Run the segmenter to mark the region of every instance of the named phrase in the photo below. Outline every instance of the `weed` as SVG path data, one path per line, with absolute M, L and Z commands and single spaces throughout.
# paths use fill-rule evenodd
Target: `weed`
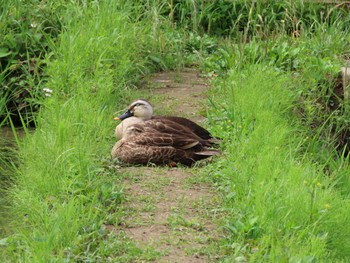
M 16 187 L 12 189 L 7 198 L 11 205 L 11 224 L 18 234 L 7 239 L 6 246 L 2 246 L 2 259 L 13 259 L 19 256 L 33 261 L 68 260 L 78 261 L 93 260 L 120 255 L 110 248 L 121 245 L 112 235 L 110 240 L 103 224 L 116 224 L 121 221 L 118 217 L 124 197 L 122 188 L 114 183 L 115 172 L 111 172 L 108 168 L 101 168 L 101 164 L 110 151 L 111 137 L 114 123 L 105 121 L 112 118 L 111 114 L 119 101 L 128 94 L 126 86 L 137 83 L 138 76 L 142 75 L 142 68 L 147 59 L 142 48 L 153 47 L 145 32 L 151 29 L 128 22 L 127 16 L 118 9 L 120 5 L 110 0 L 100 5 L 82 6 L 78 5 L 66 10 L 64 23 L 67 28 L 59 37 L 58 42 L 50 42 L 50 49 L 55 51 L 57 58 L 47 62 L 46 72 L 50 77 L 45 86 L 53 91 L 51 97 L 44 101 L 44 107 L 37 113 L 41 116 L 36 121 L 37 131 L 33 134 L 28 134 L 23 142 L 19 142 L 21 165 L 17 172 Z M 128 244 L 127 252 L 133 252 L 142 258 L 152 258 L 153 252 L 147 253 Z M 112 212 L 116 218 L 111 217 Z
M 233 124 L 227 125 L 228 121 L 221 121 L 216 125 L 227 142 L 225 148 L 227 158 L 224 165 L 220 161 L 210 174 L 220 182 L 222 189 L 226 194 L 226 207 L 230 214 L 226 227 L 230 237 L 227 246 L 234 250 L 232 257 L 243 257 L 247 260 L 265 257 L 269 260 L 279 260 L 291 258 L 300 255 L 314 255 L 318 258 L 327 258 L 331 250 L 335 251 L 335 246 L 328 246 L 332 241 L 337 231 L 330 230 L 327 218 L 331 216 L 330 208 L 340 210 L 349 205 L 348 200 L 333 199 L 340 194 L 330 184 L 330 179 L 322 173 L 322 164 L 312 164 L 306 153 L 302 162 L 294 157 L 300 150 L 299 142 L 303 141 L 303 134 L 296 135 L 296 129 L 300 129 L 296 121 L 287 116 L 297 96 L 291 92 L 292 86 L 291 81 L 270 71 L 265 67 L 253 67 L 247 71 L 240 73 L 231 73 L 229 88 L 221 89 L 225 98 L 219 105 L 213 102 L 218 111 L 213 114 L 224 119 L 232 120 Z M 336 225 L 342 229 L 342 223 L 348 217 L 344 214 L 338 217 Z M 341 257 L 345 248 L 337 242 L 337 253 Z M 289 250 L 283 245 L 279 245 L 279 240 L 285 244 L 297 241 Z M 346 245 L 349 241 L 344 235 L 336 240 L 342 239 Z M 234 97 L 226 95 L 231 93 L 230 89 L 234 89 Z M 342 206 L 338 206 L 338 201 L 342 202 Z M 319 246 L 313 246 L 314 241 Z M 251 74 L 256 77 L 250 79 Z

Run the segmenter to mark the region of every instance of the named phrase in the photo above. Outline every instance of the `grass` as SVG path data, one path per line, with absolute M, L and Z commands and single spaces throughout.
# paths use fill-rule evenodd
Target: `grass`
M 329 139 L 333 123 L 339 131 L 348 124 L 346 107 L 325 115 L 319 102 L 328 101 L 332 86 L 326 80 L 326 75 L 335 76 L 348 50 L 349 29 L 347 24 L 349 17 L 343 9 L 316 8 L 298 1 L 293 5 L 288 1 L 278 4 L 268 2 L 268 9 L 254 1 L 239 1 L 231 6 L 221 1 L 172 1 L 169 6 L 155 0 L 144 5 L 138 2 L 105 0 L 95 3 L 57 1 L 37 8 L 37 1 L 30 1 L 28 10 L 35 9 L 27 22 L 19 23 L 23 11 L 17 0 L 8 10 L 23 31 L 21 41 L 39 57 L 36 74 L 30 75 L 30 51 L 25 51 L 22 77 L 27 76 L 25 86 L 33 88 L 28 99 L 36 105 L 41 105 L 34 120 L 36 131 L 19 142 L 19 166 L 13 165 L 15 182 L 0 202 L 6 206 L 6 230 L 0 240 L 0 262 L 122 261 L 127 262 L 156 260 L 161 254 L 151 247 L 140 247 L 122 233 L 116 234 L 107 230 L 105 225 L 118 225 L 122 220 L 124 200 L 128 200 L 120 183 L 125 174 L 117 174 L 108 156 L 113 143 L 114 111 L 123 108 L 131 98 L 137 98 L 141 93 L 135 88 L 144 76 L 156 69 L 180 68 L 186 65 L 200 65 L 209 75 L 218 77 L 210 97 L 209 119 L 213 133 L 223 138 L 223 156 L 203 170 L 225 197 L 219 209 L 225 216 L 225 236 L 219 243 L 221 261 L 278 262 L 345 262 L 350 258 L 349 219 L 349 159 L 346 153 L 336 151 Z M 169 222 L 175 230 L 180 227 L 203 228 L 198 219 L 188 220 L 179 213 L 174 213 Z M 43 86 L 53 90 L 52 96 L 45 99 L 39 94 Z M 151 211 L 155 208 L 150 197 L 143 211 Z M 5 98 L 0 98 L 0 116 L 5 110 Z M 214 38 L 203 33 L 225 35 L 228 39 Z M 5 33 L 3 25 L 1 33 L 10 39 L 16 32 Z M 42 43 L 35 42 L 35 34 L 45 32 L 40 38 Z M 38 21 L 38 28 L 28 27 L 31 21 Z M 318 16 L 326 9 L 327 17 L 322 20 Z M 58 13 L 52 20 L 44 14 Z M 16 86 L 20 84 L 16 78 L 11 80 Z M 51 51 L 43 56 L 42 49 Z M 212 250 L 218 246 L 211 241 Z M 159 185 L 155 185 L 151 188 L 156 191 Z M 8 47 L 2 54 L 7 56 Z
M 224 136 L 225 157 L 212 167 L 211 175 L 226 195 L 225 206 L 230 215 L 227 219 L 226 228 L 228 233 L 227 244 L 227 253 L 230 260 L 242 258 L 251 262 L 280 262 L 314 260 L 327 261 L 344 260 L 350 256 L 349 243 L 349 231 L 346 225 L 349 215 L 343 212 L 350 207 L 350 200 L 343 196 L 335 184 L 339 178 L 327 176 L 324 172 L 325 164 L 315 162 L 310 152 L 305 150 L 310 141 L 292 110 L 297 100 L 297 94 L 292 92 L 294 89 L 293 78 L 276 73 L 265 66 L 251 66 L 246 70 L 229 74 L 225 84 L 221 84 L 213 92 L 219 95 L 214 104 L 217 111 L 212 112 L 215 117 L 220 116 L 221 120 L 216 126 L 216 133 Z
M 45 107 L 40 111 L 36 124 L 36 132 L 32 135 L 28 135 L 21 144 L 19 154 L 21 162 L 15 188 L 8 194 L 11 201 L 13 218 L 10 226 L 17 229 L 15 234 L 4 241 L 7 245 L 2 257 L 3 262 L 22 259 L 26 261 L 43 262 L 67 260 L 79 261 L 94 260 L 111 256 L 115 257 L 125 253 L 116 236 L 109 236 L 103 225 L 109 214 L 117 210 L 123 198 L 121 187 L 114 183 L 114 173 L 109 167 L 109 158 L 110 146 L 113 141 L 113 113 L 120 100 L 128 95 L 128 85 L 136 83 L 146 59 L 143 48 L 152 47 L 148 40 L 147 27 L 131 23 L 114 1 L 107 1 L 101 5 L 69 10 L 72 14 L 67 31 L 61 35 L 57 43 L 52 43 L 57 58 L 49 62 L 47 71 L 51 77 L 46 86 L 53 90 L 53 95 L 45 101 Z M 145 259 L 150 256 L 141 256 L 145 251 L 133 248 L 129 242 L 126 250 L 131 254 L 127 257 L 132 258 L 132 252 Z
M 0 203 L 0 241 L 1 238 L 12 234 L 11 228 L 7 224 L 10 218 L 7 208 L 10 204 L 6 197 L 7 191 L 13 184 L 15 180 L 13 174 L 15 170 L 15 165 L 17 157 L 17 149 L 15 148 L 15 144 L 12 140 L 11 136 L 7 135 L 0 139 L 0 146 L 1 150 L 0 155 L 0 196 L 1 194 Z M 6 132 L 2 131 L 3 134 L 7 133 L 7 129 Z

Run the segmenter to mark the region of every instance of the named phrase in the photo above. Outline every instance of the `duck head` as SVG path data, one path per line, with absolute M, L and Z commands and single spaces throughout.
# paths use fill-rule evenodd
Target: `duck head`
M 148 101 L 142 99 L 138 99 L 130 104 L 126 112 L 119 116 L 114 118 L 116 120 L 123 120 L 133 116 L 134 117 L 138 118 L 144 121 L 149 120 L 152 118 L 153 113 L 153 109 L 151 105 Z

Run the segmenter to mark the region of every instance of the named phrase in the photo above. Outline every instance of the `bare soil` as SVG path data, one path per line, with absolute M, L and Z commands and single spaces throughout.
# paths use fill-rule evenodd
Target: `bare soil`
M 218 227 L 220 220 L 220 214 L 215 212 L 220 199 L 201 168 L 167 167 L 126 167 L 118 169 L 118 173 L 123 173 L 122 183 L 126 200 L 123 205 L 123 215 L 121 224 L 117 227 L 112 227 L 113 231 L 123 233 L 140 247 L 151 247 L 160 254 L 155 262 L 212 262 L 220 258 L 218 242 L 222 234 L 222 229 Z M 189 69 L 179 72 L 163 72 L 155 74 L 145 82 L 145 88 L 149 90 L 154 101 L 155 113 L 164 115 L 168 114 L 187 117 L 205 126 L 205 119 L 199 112 L 205 112 L 205 93 L 208 87 L 207 80 L 200 77 L 199 71 Z

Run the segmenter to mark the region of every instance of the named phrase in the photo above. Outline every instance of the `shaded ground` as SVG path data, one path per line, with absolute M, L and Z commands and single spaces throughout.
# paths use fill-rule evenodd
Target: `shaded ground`
M 138 247 L 147 249 L 152 248 L 158 253 L 157 262 L 212 262 L 219 258 L 218 241 L 223 231 L 218 227 L 220 219 L 220 214 L 216 212 L 216 206 L 220 201 L 217 195 L 200 168 L 185 168 L 179 167 L 175 168 L 161 167 L 126 167 L 119 170 L 123 175 L 122 183 L 126 200 L 123 206 L 123 218 L 119 227 L 110 227 L 114 232 L 122 233 L 136 243 Z M 205 80 L 199 76 L 199 72 L 194 70 L 186 70 L 182 72 L 157 73 L 145 83 L 145 89 L 150 89 L 155 107 L 155 114 L 169 114 L 187 117 L 205 126 L 205 118 L 201 116 L 199 112 L 205 112 L 204 102 L 205 92 L 208 86 Z

